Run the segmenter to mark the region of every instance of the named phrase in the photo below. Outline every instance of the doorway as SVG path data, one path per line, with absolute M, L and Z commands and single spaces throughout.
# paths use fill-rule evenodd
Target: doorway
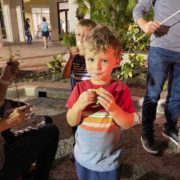
M 63 36 L 64 33 L 68 33 L 69 31 L 69 14 L 68 1 L 64 2 L 59 2 L 58 5 L 58 20 L 59 32 L 60 36 Z

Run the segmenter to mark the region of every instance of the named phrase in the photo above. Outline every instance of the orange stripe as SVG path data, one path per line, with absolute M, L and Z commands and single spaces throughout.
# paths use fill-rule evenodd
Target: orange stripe
M 91 117 L 86 117 L 85 116 L 84 121 L 93 122 L 97 122 L 98 123 L 102 122 L 109 123 L 113 121 L 112 118 L 105 118 Z
M 85 129 L 90 131 L 101 132 L 110 132 L 114 130 L 117 126 L 114 124 L 113 123 L 110 127 L 106 128 L 97 128 L 86 126 L 88 125 L 81 124 L 80 126 Z

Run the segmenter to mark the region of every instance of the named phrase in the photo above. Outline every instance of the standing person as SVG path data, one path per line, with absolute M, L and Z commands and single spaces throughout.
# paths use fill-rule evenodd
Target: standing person
M 157 104 L 160 98 L 160 94 L 167 77 L 169 78 L 168 85 L 168 94 L 167 96 L 164 110 L 165 110 L 166 123 L 164 125 L 163 136 L 169 139 L 176 144 L 178 143 L 178 136 L 177 119 L 180 114 L 180 32 L 180 14 L 176 15 L 161 25 L 160 23 L 180 9 L 180 0 L 174 0 L 171 1 L 167 0 L 156 0 L 156 2 L 151 0 L 139 0 L 133 11 L 133 16 L 135 21 L 143 31 L 147 34 L 151 34 L 151 40 L 150 47 L 148 55 L 148 68 L 146 93 L 144 99 L 142 110 L 142 135 L 141 139 L 143 147 L 146 151 L 152 154 L 157 154 L 158 152 L 154 142 L 154 136 L 153 123 L 156 117 L 156 112 Z M 151 9 L 152 3 L 154 3 L 154 20 L 150 21 L 145 21 L 144 14 Z
M 27 38 L 27 46 L 31 46 L 32 44 L 32 36 L 30 30 L 30 19 L 28 18 L 26 18 L 25 23 L 25 35 Z
M 1 21 L 0 23 L 0 48 L 3 47 L 3 37 L 2 32 Z
M 44 45 L 44 49 L 47 49 L 48 47 L 47 42 L 47 38 L 49 37 L 49 33 L 48 22 L 47 24 L 46 19 L 44 16 L 42 19 L 41 28 L 42 34 Z
M 67 102 L 67 106 L 69 109 L 67 113 L 67 121 L 72 126 L 78 126 L 75 137 L 76 142 L 75 144 L 74 151 L 77 175 L 79 180 L 93 180 L 91 179 L 100 180 L 119 180 L 120 172 L 120 158 L 122 154 L 122 141 L 120 137 L 121 128 L 127 129 L 133 126 L 134 116 L 134 108 L 132 102 L 130 93 L 127 85 L 120 81 L 114 80 L 111 78 L 112 70 L 119 65 L 121 53 L 121 45 L 119 36 L 116 33 L 106 26 L 97 26 L 87 38 L 84 43 L 85 45 L 85 50 L 86 68 L 92 79 L 82 81 L 78 83 L 73 90 Z
M 8 86 L 12 80 L 16 75 L 18 68 L 19 64 L 16 60 L 7 64 L 0 78 L 0 179 L 5 180 L 14 180 L 23 175 L 27 173 L 30 168 L 32 163 L 36 162 L 36 166 L 34 176 L 35 180 L 49 180 L 49 174 L 57 149 L 59 136 L 59 132 L 56 126 L 51 123 L 48 123 L 36 130 L 30 130 L 19 135 L 15 136 L 9 129 L 17 126 L 24 122 L 30 112 L 30 106 L 28 105 L 13 109 L 11 109 L 11 112 L 5 112 L 5 102 L 4 100 Z
M 76 84 L 76 83 L 80 81 L 90 79 L 90 77 L 86 69 L 85 59 L 84 56 L 83 52 L 84 48 L 83 46 L 84 42 L 84 38 L 85 38 L 87 34 L 89 34 L 96 25 L 96 24 L 93 20 L 89 19 L 81 19 L 76 26 L 75 31 L 76 42 L 77 46 L 70 49 L 70 56 L 68 61 L 63 70 L 62 76 L 64 77 L 62 78 L 69 78 L 70 76 L 71 88 L 72 91 Z M 73 127 L 73 135 L 75 134 L 77 127 Z

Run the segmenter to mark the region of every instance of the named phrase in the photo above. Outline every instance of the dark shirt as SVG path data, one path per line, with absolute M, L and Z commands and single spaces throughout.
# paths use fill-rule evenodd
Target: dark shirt
M 25 31 L 29 31 L 30 26 L 28 22 L 25 22 L 24 28 L 25 26 Z

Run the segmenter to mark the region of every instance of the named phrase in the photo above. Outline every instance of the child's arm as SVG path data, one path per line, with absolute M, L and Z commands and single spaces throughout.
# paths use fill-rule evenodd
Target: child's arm
M 74 60 L 75 55 L 77 55 L 79 51 L 77 47 L 74 47 L 70 49 L 70 56 L 62 71 L 62 77 L 65 78 L 69 78 L 71 73 L 73 58 Z
M 125 129 L 131 128 L 133 126 L 134 122 L 134 113 L 130 113 L 123 111 L 120 107 L 116 105 L 116 107 L 110 111 L 110 113 L 113 119 L 116 123 L 117 124 L 121 127 Z
M 74 104 L 68 111 L 66 116 L 67 120 L 67 122 L 68 122 L 70 126 L 76 126 L 81 122 L 81 118 L 82 112 L 88 105 L 94 103 L 95 95 L 96 94 L 91 91 L 86 91 L 82 93 L 81 93 L 78 99 Z
M 129 113 L 122 110 L 116 103 L 113 96 L 109 92 L 102 88 L 98 94 L 99 96 L 97 98 L 100 104 L 109 112 L 113 119 L 115 121 L 117 125 L 125 129 L 127 129 L 133 126 L 134 120 L 134 113 Z

